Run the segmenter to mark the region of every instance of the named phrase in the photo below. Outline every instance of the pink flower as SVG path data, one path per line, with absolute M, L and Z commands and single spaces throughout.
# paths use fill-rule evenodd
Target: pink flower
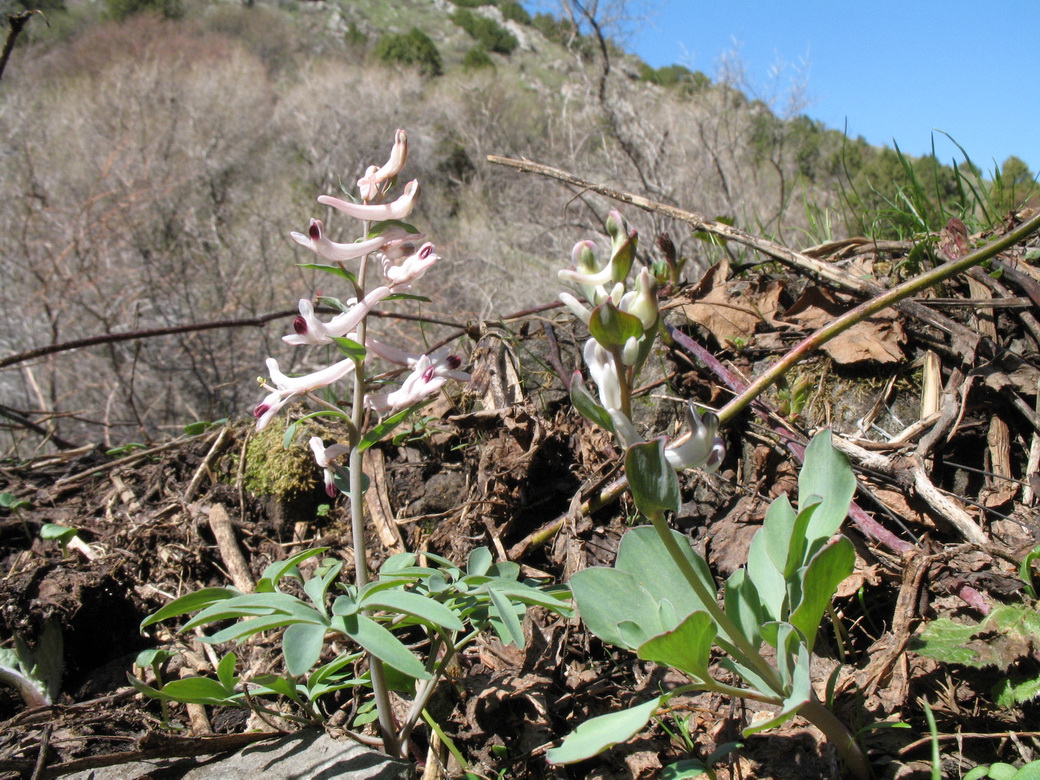
M 314 345 L 331 343 L 334 338 L 342 338 L 354 331 L 360 322 L 371 310 L 378 303 L 394 292 L 390 287 L 380 286 L 370 291 L 361 302 L 354 302 L 349 311 L 340 313 L 327 323 L 321 322 L 314 313 L 313 305 L 309 299 L 301 299 L 299 303 L 300 315 L 296 317 L 293 323 L 295 333 L 283 336 L 283 341 L 292 345 Z
M 263 430 L 283 406 L 294 397 L 306 394 L 334 383 L 353 371 L 355 367 L 354 361 L 348 358 L 311 374 L 298 377 L 289 377 L 282 373 L 275 359 L 269 357 L 266 361 L 274 388 L 268 387 L 269 395 L 254 408 L 254 415 L 257 419 L 257 431 Z
M 338 443 L 325 447 L 320 437 L 314 436 L 309 440 L 309 444 L 314 454 L 317 465 L 324 470 L 324 480 L 326 491 L 330 498 L 334 498 L 338 492 L 335 483 L 335 470 L 334 461 L 350 451 L 350 447 Z
M 415 405 L 438 391 L 449 378 L 468 382 L 470 375 L 458 370 L 462 360 L 456 355 L 446 354 L 446 350 L 440 350 L 430 355 L 423 355 L 414 361 L 412 372 L 397 390 L 385 394 L 371 395 L 366 398 L 366 405 L 380 413 L 392 412 Z
M 420 247 L 418 251 L 407 257 L 398 265 L 394 265 L 388 257 L 384 256 L 382 269 L 385 280 L 396 289 L 406 289 L 414 282 L 421 278 L 429 268 L 433 266 L 440 257 L 436 254 L 434 245 L 428 241 Z
M 387 204 L 356 204 L 331 196 L 319 196 L 318 202 L 332 207 L 354 218 L 371 221 L 379 221 L 393 219 L 402 219 L 409 215 L 415 206 L 419 190 L 418 180 L 413 180 L 406 185 L 403 193 L 398 199 Z
M 324 231 L 324 226 L 321 220 L 311 219 L 308 235 L 295 232 L 289 233 L 295 242 L 309 249 L 323 259 L 333 263 L 342 263 L 359 258 L 378 250 L 389 244 L 409 237 L 408 233 L 400 227 L 393 226 L 378 236 L 367 240 L 353 243 L 337 243 L 328 239 Z M 413 240 L 422 236 L 414 236 Z
M 357 181 L 362 200 L 368 202 L 374 200 L 379 193 L 379 186 L 397 176 L 403 168 L 407 157 L 407 135 L 404 130 L 398 129 L 395 134 L 395 141 L 388 161 L 380 169 L 370 165 L 363 177 Z

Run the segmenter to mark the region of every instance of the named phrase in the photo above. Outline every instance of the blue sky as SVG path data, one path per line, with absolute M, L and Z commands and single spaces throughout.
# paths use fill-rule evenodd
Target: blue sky
M 985 172 L 1014 154 L 1025 161 L 1035 174 L 1040 168 L 1040 2 L 1036 0 L 981 2 L 918 0 L 832 0 L 828 2 L 784 0 L 740 0 L 705 2 L 698 0 L 645 0 L 640 7 L 652 9 L 648 20 L 624 40 L 625 46 L 655 67 L 678 63 L 716 77 L 721 56 L 735 47 L 751 86 L 764 99 L 789 90 L 792 80 L 803 76 L 808 104 L 801 113 L 874 144 L 894 146 L 914 156 L 930 153 L 933 135 L 936 152 L 942 162 L 963 159 L 953 144 L 933 128 L 950 134 Z M 777 63 L 785 63 L 778 78 L 770 75 Z

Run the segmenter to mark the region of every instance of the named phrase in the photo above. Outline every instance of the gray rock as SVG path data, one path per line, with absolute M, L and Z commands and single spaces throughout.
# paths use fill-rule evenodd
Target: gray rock
M 198 780 L 343 780 L 409 780 L 414 776 L 412 764 L 394 760 L 349 740 L 336 740 L 321 731 L 306 730 L 251 745 L 228 757 L 222 758 L 176 758 L 130 763 L 78 772 L 64 776 L 70 780 Z

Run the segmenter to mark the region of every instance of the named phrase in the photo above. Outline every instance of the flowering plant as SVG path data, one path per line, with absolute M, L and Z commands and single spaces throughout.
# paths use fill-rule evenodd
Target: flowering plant
M 797 512 L 785 495 L 773 503 L 750 548 L 748 564 L 728 578 L 721 596 L 706 561 L 691 548 L 688 538 L 669 528 L 666 515 L 680 511 L 678 471 L 696 467 L 710 473 L 719 467 L 725 455 L 717 414 L 686 405 L 687 433 L 670 442 L 662 435 L 646 441 L 631 418 L 632 396 L 640 371 L 652 349 L 660 323 L 657 295 L 658 276 L 675 281 L 667 267 L 640 270 L 633 285 L 628 282 L 638 240 L 615 210 L 605 224 L 611 239 L 611 257 L 598 268 L 592 242 L 578 242 L 572 255 L 574 267 L 560 272 L 560 278 L 581 288 L 586 305 L 569 292 L 560 295 L 562 302 L 588 325 L 590 336 L 582 352 L 598 397 L 592 395 L 578 371 L 572 378 L 571 397 L 580 414 L 613 433 L 623 450 L 626 475 L 635 507 L 651 524 L 630 529 L 622 538 L 614 568 L 594 567 L 574 573 L 570 583 L 579 614 L 590 631 L 604 641 L 635 652 L 640 658 L 671 666 L 692 679 L 635 707 L 591 718 L 547 754 L 552 764 L 582 761 L 637 734 L 670 699 L 694 690 L 709 690 L 773 705 L 778 711 L 744 730 L 745 735 L 776 726 L 799 713 L 813 721 L 834 743 L 858 778 L 869 775 L 864 756 L 843 724 L 820 702 L 812 688 L 810 659 L 820 625 L 838 586 L 853 571 L 855 555 L 851 541 L 837 534 L 855 490 L 855 477 L 846 459 L 832 447 L 829 435 L 817 435 L 808 447 L 799 484 L 801 504 Z M 715 645 L 725 654 L 720 664 L 740 685 L 719 681 L 708 667 Z
M 217 678 L 176 679 L 158 687 L 134 680 L 137 690 L 159 700 L 256 707 L 260 713 L 271 711 L 256 703 L 266 696 L 281 696 L 295 703 L 306 721 L 322 718 L 321 696 L 349 688 L 372 688 L 372 698 L 358 706 L 354 727 L 378 720 L 377 737 L 354 734 L 398 757 L 407 757 L 410 737 L 444 671 L 462 649 L 489 627 L 506 643 L 524 644 L 520 620 L 532 604 L 566 615 L 570 611 L 563 594 L 520 579 L 520 566 L 507 561 L 496 563 L 487 548 L 473 549 L 465 568 L 427 552 L 423 563 L 415 554 L 401 553 L 388 558 L 374 579 L 368 569 L 365 546 L 363 453 L 425 404 L 450 381 L 468 382 L 461 357 L 444 348 L 418 355 L 380 341 L 367 331 L 368 317 L 376 305 L 405 295 L 440 259 L 433 244 L 406 222 L 420 194 L 418 182 L 412 180 L 397 199 L 386 200 L 407 159 L 407 135 L 398 129 L 388 161 L 382 167 L 370 166 L 358 181 L 359 202 L 323 195 L 317 201 L 362 222 L 362 237 L 352 244 L 330 241 L 322 221 L 312 218 L 307 234 L 291 233 L 293 240 L 327 262 L 304 265 L 333 274 L 350 283 L 352 295 L 346 302 L 326 297 L 316 301 L 340 311 L 327 322 L 319 317 L 314 300 L 302 299 L 292 329 L 282 340 L 292 346 L 335 345 L 346 357 L 302 376 L 287 376 L 273 357 L 267 360 L 270 378 L 260 380 L 268 395 L 253 410 L 260 431 L 292 400 L 309 400 L 319 407 L 288 427 L 286 447 L 293 441 L 299 422 L 321 414 L 341 421 L 345 440 L 329 443 L 314 435 L 308 441 L 330 497 L 343 490 L 349 500 L 355 564 L 353 583 L 337 581 L 344 564 L 334 556 L 324 558 L 310 577 L 301 573 L 300 564 L 331 551 L 326 548 L 305 550 L 269 566 L 252 594 L 232 588 L 209 588 L 180 597 L 145 620 L 144 625 L 195 613 L 180 630 L 222 624 L 205 642 L 240 641 L 266 630 L 281 629 L 285 676 L 266 674 L 246 679 L 236 673 L 237 657 L 229 652 L 216 668 Z M 318 393 L 350 377 L 353 383 L 350 403 L 345 408 Z M 390 689 L 414 693 L 403 715 L 391 706 Z M 343 651 L 321 664 L 331 640 L 360 648 L 356 653 Z M 381 282 L 368 286 L 368 258 L 378 260 Z M 395 367 L 381 376 L 370 374 L 373 356 Z M 409 648 L 393 631 L 409 630 Z M 391 377 L 404 373 L 401 383 L 391 390 Z M 418 658 L 413 647 L 425 648 L 425 660 Z M 345 265 L 357 261 L 356 271 Z

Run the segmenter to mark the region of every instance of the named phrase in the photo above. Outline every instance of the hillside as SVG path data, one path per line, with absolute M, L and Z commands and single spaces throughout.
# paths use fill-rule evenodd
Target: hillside
M 272 777 L 275 743 L 311 761 L 306 734 L 335 734 L 398 757 L 342 757 L 328 775 L 363 765 L 385 777 L 474 778 L 815 778 L 1027 777 L 1040 766 L 1035 722 L 1040 685 L 1036 509 L 1040 455 L 1040 242 L 1031 173 L 1013 159 L 993 173 L 873 147 L 747 95 L 736 84 L 677 66 L 653 70 L 589 26 L 528 14 L 518 3 L 438 0 L 214 3 L 185 0 L 48 1 L 47 25 L 33 15 L 0 82 L 0 432 L 0 778 L 232 776 L 221 760 L 259 760 Z

